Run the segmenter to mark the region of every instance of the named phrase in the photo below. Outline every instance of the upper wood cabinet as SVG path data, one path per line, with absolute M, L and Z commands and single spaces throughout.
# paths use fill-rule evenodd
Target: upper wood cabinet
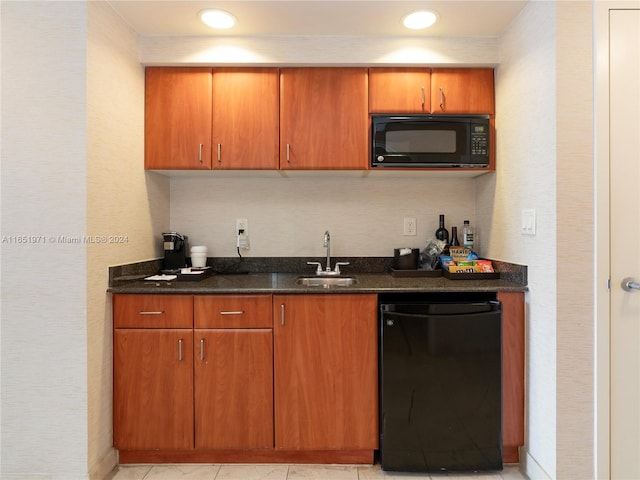
M 145 115 L 145 169 L 211 169 L 212 80 L 211 68 L 187 68 L 147 67 L 146 72 Z
M 433 68 L 431 72 L 431 94 L 432 112 L 452 114 L 456 113 L 473 114 L 495 114 L 494 95 L 494 74 L 493 69 L 481 69 L 449 68 L 437 69 Z
M 494 114 L 494 69 L 482 68 L 329 68 L 325 67 L 277 68 L 234 68 L 150 67 L 146 69 L 145 128 L 145 168 L 177 170 L 201 169 L 252 170 L 268 169 L 297 170 L 368 170 L 369 156 L 369 113 Z
M 280 169 L 332 169 L 336 170 L 345 169 L 366 170 L 368 157 L 368 115 L 367 68 L 283 68 L 280 75 Z
M 461 68 L 370 68 L 369 73 L 369 113 L 421 113 L 470 114 L 494 114 L 494 80 L 493 69 Z
M 213 68 L 213 152 L 212 169 L 278 169 L 279 97 L 279 80 L 277 68 Z
M 369 112 L 374 113 L 429 113 L 431 108 L 431 87 L 430 70 L 423 68 L 370 68 L 369 73 Z

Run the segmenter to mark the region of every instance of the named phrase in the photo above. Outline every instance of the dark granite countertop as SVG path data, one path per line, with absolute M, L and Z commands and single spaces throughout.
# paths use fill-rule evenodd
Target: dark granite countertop
M 350 262 L 349 266 L 343 268 L 343 276 L 357 277 L 357 284 L 346 287 L 335 286 L 328 288 L 303 286 L 296 283 L 299 276 L 314 276 L 314 270 L 306 261 L 326 261 L 320 258 L 290 257 L 244 258 L 240 261 L 235 258 L 208 258 L 208 264 L 214 274 L 199 281 L 144 281 L 143 278 L 158 273 L 161 266 L 161 259 L 149 260 L 110 268 L 109 292 L 118 293 L 231 294 L 283 293 L 373 293 L 414 292 L 474 292 L 527 291 L 527 266 L 493 260 L 494 267 L 500 274 L 500 279 L 452 280 L 443 277 L 397 276 L 390 274 L 392 258 L 382 257 L 343 257 L 332 260 Z
M 297 273 L 250 273 L 248 274 L 218 274 L 199 281 L 134 281 L 108 289 L 113 293 L 133 293 L 214 294 L 297 293 L 378 293 L 401 292 L 486 292 L 509 291 L 527 291 L 526 286 L 502 279 L 460 280 L 452 280 L 442 277 L 431 278 L 425 277 L 397 277 L 384 273 L 369 273 L 350 275 L 357 278 L 357 284 L 346 287 L 333 286 L 328 288 L 303 286 L 296 283 L 296 279 L 301 275 Z

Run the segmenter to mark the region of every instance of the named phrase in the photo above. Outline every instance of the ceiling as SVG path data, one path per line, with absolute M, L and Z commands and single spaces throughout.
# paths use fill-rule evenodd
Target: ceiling
M 429 1 L 389 0 L 223 0 L 109 0 L 110 4 L 135 31 L 144 36 L 279 36 L 283 35 L 376 36 L 437 36 L 441 37 L 500 36 L 525 5 L 528 0 L 451 0 Z M 215 31 L 200 22 L 198 12 L 207 8 L 219 8 L 227 11 L 237 17 L 238 23 L 232 30 Z M 402 16 L 412 11 L 426 8 L 435 11 L 439 16 L 439 21 L 429 29 L 421 31 L 410 31 L 401 25 Z

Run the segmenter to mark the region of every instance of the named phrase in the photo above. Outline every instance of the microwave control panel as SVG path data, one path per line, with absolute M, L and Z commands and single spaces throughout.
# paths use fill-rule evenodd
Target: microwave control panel
M 487 125 L 473 124 L 472 122 L 471 127 L 471 155 L 477 155 L 488 156 L 489 154 L 488 148 L 489 144 L 489 130 Z

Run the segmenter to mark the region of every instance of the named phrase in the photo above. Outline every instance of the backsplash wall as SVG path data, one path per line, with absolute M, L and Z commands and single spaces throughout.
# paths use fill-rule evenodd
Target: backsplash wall
M 274 171 L 262 174 L 217 172 L 205 177 L 171 177 L 171 205 L 170 220 L 172 229 L 188 236 L 190 245 L 204 245 L 208 247 L 210 257 L 236 256 L 235 219 L 247 218 L 251 249 L 242 256 L 255 257 L 324 256 L 323 237 L 325 229 L 331 232 L 331 256 L 393 256 L 393 248 L 404 247 L 422 248 L 438 227 L 438 214 L 445 214 L 447 229 L 456 224 L 460 230 L 464 219 L 468 219 L 475 225 L 475 182 L 474 178 L 446 177 L 426 172 L 381 173 L 368 176 L 353 172 L 293 172 L 286 178 Z M 405 216 L 417 217 L 417 236 L 403 236 L 403 220 Z

